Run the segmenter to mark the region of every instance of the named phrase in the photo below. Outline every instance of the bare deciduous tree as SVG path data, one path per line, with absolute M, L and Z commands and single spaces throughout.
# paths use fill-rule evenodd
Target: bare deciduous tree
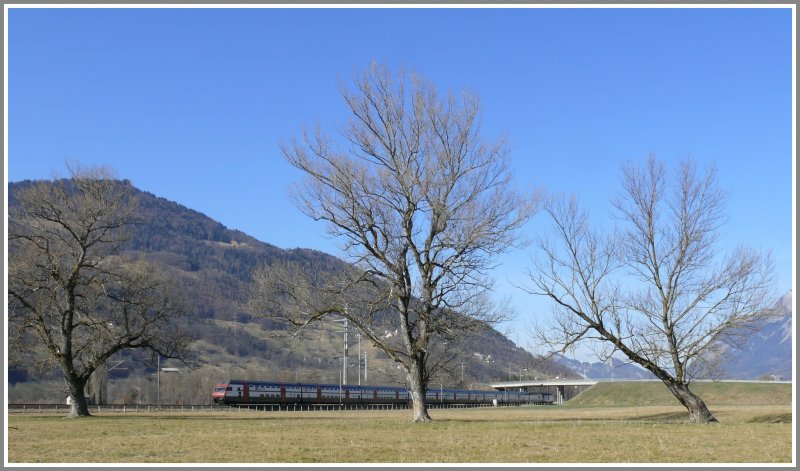
M 690 421 L 700 423 L 716 421 L 701 398 L 689 389 L 690 382 L 711 370 L 725 342 L 729 343 L 770 312 L 772 266 L 770 257 L 740 246 L 725 258 L 719 255 L 719 239 L 725 199 L 716 182 L 714 170 L 699 172 L 692 161 L 681 162 L 674 175 L 668 175 L 663 164 L 651 156 L 644 168 L 628 165 L 623 168 L 623 193 L 613 203 L 622 226 L 621 233 L 605 237 L 590 227 L 586 213 L 581 211 L 574 199 L 552 199 L 544 207 L 554 223 L 555 242 L 544 237 L 540 242 L 540 253 L 530 274 L 533 284 L 529 292 L 549 297 L 557 307 L 550 324 L 539 330 L 537 337 L 564 352 L 581 340 L 595 339 L 605 346 L 599 354 L 606 359 L 616 351 L 651 372 L 664 383 L 689 413 Z
M 46 182 L 35 182 L 17 192 L 9 210 L 9 258 L 8 275 L 9 347 L 15 353 L 36 356 L 39 364 L 60 367 L 72 401 L 70 416 L 89 416 L 84 388 L 95 370 L 104 366 L 109 357 L 123 349 L 146 348 L 168 357 L 181 357 L 187 340 L 175 322 L 184 312 L 171 291 L 167 277 L 143 261 L 130 260 L 119 254 L 128 237 L 125 229 L 135 221 L 136 208 L 128 183 L 115 180 L 110 171 L 101 168 L 79 169 L 71 169 L 72 178 Z
M 489 300 L 493 282 L 488 275 L 496 256 L 518 241 L 517 230 L 529 217 L 535 208 L 534 199 L 522 196 L 510 188 L 511 177 L 505 143 L 485 141 L 480 134 L 479 100 L 472 94 L 439 96 L 433 85 L 415 76 L 409 80 L 401 73 L 396 80 L 387 69 L 374 64 L 356 83 L 355 90 L 340 89 L 352 118 L 342 133 L 349 146 L 341 152 L 318 130 L 303 133 L 302 140 L 282 147 L 286 159 L 308 177 L 293 193 L 301 210 L 315 220 L 327 222 L 330 234 L 344 241 L 344 249 L 355 266 L 331 281 L 319 280 L 313 272 L 290 266 L 267 267 L 254 277 L 256 297 L 272 299 L 269 309 L 300 329 L 333 313 L 344 316 L 378 347 L 385 351 L 405 372 L 413 406 L 414 422 L 430 421 L 424 395 L 431 375 L 446 362 L 450 348 L 461 337 L 487 323 L 498 322 L 507 314 L 491 307 Z M 391 323 L 397 330 L 396 337 L 384 331 Z

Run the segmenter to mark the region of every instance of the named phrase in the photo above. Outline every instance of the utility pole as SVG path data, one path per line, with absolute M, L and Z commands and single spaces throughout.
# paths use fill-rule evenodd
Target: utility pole
M 348 350 L 348 319 L 344 317 L 344 345 L 343 368 L 343 384 L 346 385 L 347 383 L 347 372 Z
M 361 335 L 359 331 L 358 333 L 358 384 L 360 387 L 361 383 Z
M 348 350 L 348 319 L 345 317 L 341 319 L 332 319 L 333 322 L 343 322 L 343 350 L 342 365 L 342 369 L 339 375 L 340 377 L 340 384 L 345 385 L 347 384 L 347 372 Z
M 367 377 L 368 373 L 367 362 L 367 353 L 365 350 L 364 355 L 364 380 L 366 384 L 368 378 Z
M 160 363 L 160 353 L 157 357 L 157 407 L 160 411 L 160 370 L 161 372 Z

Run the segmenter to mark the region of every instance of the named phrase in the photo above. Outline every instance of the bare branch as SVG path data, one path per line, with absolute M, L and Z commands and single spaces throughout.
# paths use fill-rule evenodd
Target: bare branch
M 429 420 L 424 403 L 424 389 L 431 375 L 445 367 L 458 340 L 487 324 L 501 321 L 505 317 L 490 302 L 493 283 L 487 275 L 496 263 L 495 257 L 520 241 L 517 231 L 535 211 L 537 199 L 517 193 L 510 187 L 511 176 L 507 148 L 503 141 L 487 142 L 480 134 L 480 102 L 476 96 L 465 92 L 459 100 L 452 93 L 441 97 L 432 84 L 415 75 L 392 74 L 387 68 L 374 64 L 355 83 L 354 89 L 340 88 L 352 120 L 341 131 L 347 150 L 339 150 L 319 130 L 305 131 L 300 140 L 281 147 L 287 161 L 305 174 L 306 180 L 294 188 L 293 199 L 302 211 L 313 219 L 327 222 L 329 234 L 343 241 L 343 247 L 356 268 L 325 282 L 313 279 L 310 272 L 291 267 L 268 267 L 254 275 L 260 306 L 252 306 L 301 328 L 333 313 L 344 316 L 405 369 L 419 420 Z M 387 342 L 377 332 L 389 325 L 399 330 L 399 341 Z M 447 341 L 448 348 L 434 359 L 433 352 Z
M 34 342 L 44 346 L 49 355 L 42 363 L 56 363 L 61 369 L 75 404 L 74 415 L 88 415 L 84 393 L 84 385 L 93 372 L 113 354 L 123 349 L 147 348 L 169 357 L 184 358 L 187 339 L 176 322 L 183 314 L 182 305 L 171 291 L 168 280 L 152 267 L 120 257 L 120 251 L 128 239 L 127 227 L 137 222 L 136 203 L 131 196 L 129 183 L 116 180 L 108 169 L 71 167 L 72 178 L 48 182 L 34 182 L 17 192 L 9 210 L 9 258 L 8 277 L 10 341 L 12 349 L 22 349 Z
M 718 361 L 722 341 L 740 334 L 768 313 L 768 303 L 772 298 L 771 259 L 750 249 L 740 248 L 725 259 L 716 256 L 720 228 L 724 218 L 724 196 L 717 186 L 713 168 L 701 174 L 691 160 L 682 162 L 671 177 L 663 164 L 651 156 L 644 166 L 624 165 L 622 175 L 622 194 L 612 202 L 623 228 L 619 235 L 605 238 L 590 229 L 586 214 L 579 211 L 574 200 L 554 199 L 544 207 L 552 221 L 555 243 L 546 237 L 540 239 L 539 254 L 529 275 L 533 285 L 526 291 L 551 298 L 557 308 L 551 323 L 536 335 L 563 350 L 587 338 L 597 338 L 660 378 L 688 410 L 693 421 L 715 420 L 701 400 L 687 386 L 701 372 L 711 372 Z M 627 280 L 624 291 L 618 282 Z

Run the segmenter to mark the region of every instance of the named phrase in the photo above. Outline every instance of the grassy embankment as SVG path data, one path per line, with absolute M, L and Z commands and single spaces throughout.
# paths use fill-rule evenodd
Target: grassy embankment
M 626 462 L 649 463 L 750 463 L 791 462 L 791 395 L 787 403 L 784 385 L 770 385 L 756 396 L 749 390 L 750 403 L 742 404 L 736 388 L 712 387 L 707 393 L 712 410 L 722 423 L 709 425 L 686 424 L 682 408 L 637 395 L 654 393 L 646 387 L 638 392 L 621 386 L 618 404 L 590 406 L 589 401 L 609 401 L 603 387 L 586 393 L 575 405 L 431 411 L 435 423 L 420 425 L 409 424 L 409 411 L 283 412 L 255 412 L 143 415 L 108 414 L 80 420 L 66 420 L 56 416 L 9 416 L 9 463 L 59 462 L 64 463 L 301 463 L 557 463 Z M 625 404 L 639 396 L 638 405 Z
M 679 405 L 680 404 L 661 382 L 651 381 L 623 381 L 619 382 L 603 382 L 595 385 L 569 401 L 570 407 L 626 407 Z M 716 405 L 737 406 L 762 405 L 791 405 L 792 384 L 783 383 L 707 382 L 696 382 L 689 387 L 711 407 Z

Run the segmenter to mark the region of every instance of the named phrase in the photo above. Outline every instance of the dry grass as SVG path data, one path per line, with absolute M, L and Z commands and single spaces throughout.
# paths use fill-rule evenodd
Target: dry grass
M 618 382 L 602 382 L 593 386 L 570 401 L 571 406 L 608 407 L 606 406 L 634 406 L 679 405 L 677 399 L 671 394 L 663 383 L 656 381 L 620 381 Z M 787 383 L 706 382 L 698 382 L 691 385 L 691 390 L 703 398 L 709 407 L 728 405 L 772 405 L 791 404 L 792 392 L 792 385 Z
M 679 408 L 669 406 L 594 408 L 553 407 L 495 408 L 432 411 L 435 423 L 416 425 L 409 423 L 409 411 L 283 412 L 250 412 L 143 415 L 106 414 L 86 419 L 65 420 L 58 416 L 9 416 L 9 463 L 470 463 L 589 463 L 593 462 L 678 463 L 766 463 L 791 461 L 791 406 L 766 406 L 721 406 L 712 410 L 723 423 L 710 425 L 692 425 L 684 422 L 685 413 Z

